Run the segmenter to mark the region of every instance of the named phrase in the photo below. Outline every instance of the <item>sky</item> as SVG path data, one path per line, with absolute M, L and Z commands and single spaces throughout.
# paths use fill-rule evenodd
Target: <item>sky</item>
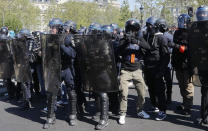
M 130 10 L 134 10 L 135 2 L 137 0 L 127 0 L 129 1 L 130 9 Z M 122 1 L 124 0 L 118 0 L 122 5 Z
M 132 10 L 133 11 L 135 6 L 135 2 L 136 0 L 128 0 L 129 1 L 129 5 L 130 5 L 130 10 Z M 116 0 L 120 2 L 120 4 L 122 4 L 123 0 Z M 84 0 L 84 1 L 89 1 L 89 0 Z M 91 1 L 91 0 L 90 1 Z

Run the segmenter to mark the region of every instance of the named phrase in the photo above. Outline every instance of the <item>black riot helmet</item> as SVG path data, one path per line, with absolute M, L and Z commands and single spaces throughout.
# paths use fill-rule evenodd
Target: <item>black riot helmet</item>
M 146 21 L 146 26 L 151 25 L 153 26 L 155 23 L 157 19 L 154 17 L 149 17 Z
M 101 28 L 102 31 L 110 34 L 111 33 L 113 33 L 113 27 L 110 25 L 103 25 Z
M 63 25 L 64 29 L 67 30 L 68 30 L 73 33 L 76 33 L 77 25 L 76 23 L 70 20 L 68 21 L 66 21 Z
M 87 27 L 82 27 L 78 30 L 78 34 L 85 34 L 87 29 Z
M 36 36 L 40 36 L 41 34 L 41 32 L 39 31 L 35 31 L 31 33 L 36 37 Z
M 149 17 L 146 21 L 146 30 L 147 32 L 152 33 L 154 32 L 154 26 L 157 19 L 154 17 Z
M 32 37 L 29 30 L 27 29 L 22 29 L 16 34 L 16 38 L 20 39 L 25 38 L 31 38 Z
M 113 23 L 109 25 L 112 26 L 113 30 L 114 30 L 118 31 L 119 29 L 119 28 L 118 24 Z
M 93 24 L 92 22 L 88 28 L 88 31 L 92 33 L 92 32 L 96 33 L 94 32 L 101 32 L 101 25 L 98 23 L 94 22 Z
M 138 32 L 140 30 L 141 26 L 140 22 L 139 21 L 139 20 L 132 18 L 128 20 L 127 19 L 125 26 L 125 32 L 130 32 L 130 31 L 134 32 Z
M 30 36 L 31 35 L 30 30 L 26 29 L 21 29 L 19 32 L 20 35 L 25 36 Z
M 203 21 L 208 20 L 208 6 L 201 6 L 197 9 L 196 14 L 197 21 Z
M 167 32 L 168 26 L 166 20 L 162 18 L 160 18 L 156 20 L 155 24 L 155 28 L 161 32 L 164 33 L 166 30 Z
M 60 27 L 63 23 L 61 19 L 57 18 L 54 18 L 49 21 L 49 26 L 50 28 L 55 27 Z
M 178 20 L 178 28 L 183 29 L 187 29 L 188 24 L 191 22 L 191 19 L 189 15 L 187 14 L 182 14 L 178 17 L 177 22 Z
M 0 33 L 1 34 L 9 35 L 8 34 L 8 28 L 4 26 L 2 28 L 1 26 Z

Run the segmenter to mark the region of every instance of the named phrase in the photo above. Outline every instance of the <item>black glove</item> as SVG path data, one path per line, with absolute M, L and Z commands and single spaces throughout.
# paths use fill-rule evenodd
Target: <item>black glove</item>
M 129 36 L 131 35 L 125 34 L 124 39 L 128 42 L 126 43 L 131 43 L 131 38 L 133 37 Z
M 179 42 L 183 45 L 187 45 L 188 41 L 186 40 L 182 40 Z
M 178 49 L 179 49 L 181 45 L 177 44 L 175 44 L 175 48 Z
M 134 44 L 138 44 L 138 40 L 134 38 L 131 38 L 131 43 Z

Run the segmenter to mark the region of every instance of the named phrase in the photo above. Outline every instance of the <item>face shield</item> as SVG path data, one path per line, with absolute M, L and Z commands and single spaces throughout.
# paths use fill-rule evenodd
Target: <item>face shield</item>
M 203 21 L 208 20 L 208 11 L 206 10 L 202 11 L 198 11 L 196 14 L 197 20 L 199 21 Z

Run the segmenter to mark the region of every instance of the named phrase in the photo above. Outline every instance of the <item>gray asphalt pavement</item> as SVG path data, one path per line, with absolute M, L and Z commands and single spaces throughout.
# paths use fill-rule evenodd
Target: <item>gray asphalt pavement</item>
M 200 102 L 201 96 L 200 91 L 200 87 L 195 87 L 194 104 L 191 117 L 186 117 L 179 114 L 176 110 L 176 106 L 180 104 L 181 98 L 179 91 L 179 87 L 178 87 L 177 83 L 174 83 L 173 88 L 173 102 L 169 107 L 167 113 L 167 118 L 163 121 L 154 121 L 155 115 L 151 113 L 151 119 L 141 119 L 136 117 L 136 111 L 135 107 L 136 103 L 136 91 L 134 88 L 130 88 L 129 95 L 129 100 L 128 113 L 126 121 L 126 124 L 122 126 L 117 123 L 118 117 L 114 116 L 110 117 L 110 125 L 102 131 L 197 131 L 208 130 L 208 127 L 204 126 L 197 126 L 193 124 L 193 120 L 200 116 Z M 42 126 L 45 121 L 45 113 L 40 110 L 45 106 L 42 104 L 35 101 L 34 106 L 32 110 L 28 111 L 23 111 L 19 110 L 19 103 L 14 101 L 10 102 L 1 97 L 0 100 L 0 131 L 43 131 Z M 56 124 L 51 128 L 47 130 L 52 131 L 90 131 L 94 130 L 94 127 L 97 121 L 92 120 L 90 114 L 86 114 L 82 119 L 78 120 L 78 125 L 73 127 L 69 126 L 65 119 L 66 114 L 64 114 L 64 108 L 59 106 L 57 113 L 57 119 Z M 145 107 L 147 109 L 150 105 L 149 97 L 147 91 L 147 95 Z M 88 112 L 93 110 L 92 102 L 89 102 L 90 108 L 89 106 Z

